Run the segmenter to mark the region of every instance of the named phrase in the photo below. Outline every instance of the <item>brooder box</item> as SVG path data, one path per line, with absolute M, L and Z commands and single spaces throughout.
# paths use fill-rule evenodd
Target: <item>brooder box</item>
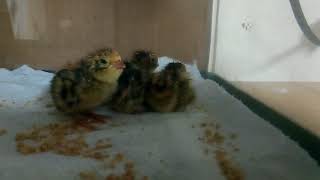
M 316 35 L 319 31 L 317 20 L 319 15 L 315 9 L 317 2 L 302 1 L 302 10 L 298 1 L 279 2 L 275 0 L 266 2 L 246 0 L 239 2 L 229 0 L 219 1 L 202 0 L 198 1 L 166 0 L 162 1 L 148 0 L 119 1 L 109 0 L 68 0 L 0 0 L 0 90 L 0 179 L 110 179 L 114 178 L 157 179 L 225 179 L 229 180 L 256 179 L 320 179 L 319 163 L 320 159 L 319 128 L 317 105 L 319 76 L 317 69 L 319 54 Z M 197 100 L 186 111 L 171 113 L 146 113 L 135 115 L 122 114 L 113 112 L 104 107 L 97 108 L 97 112 L 112 116 L 110 124 L 99 124 L 98 130 L 72 134 L 79 139 L 63 139 L 72 147 L 77 146 L 70 152 L 62 149 L 52 148 L 52 141 L 57 148 L 56 132 L 73 132 L 72 127 L 66 124 L 66 117 L 54 108 L 48 90 L 53 72 L 77 61 L 91 51 L 108 46 L 118 49 L 123 58 L 127 58 L 136 49 L 151 49 L 159 55 L 159 70 L 172 61 L 181 61 L 185 63 L 197 94 Z M 29 153 L 30 149 L 18 143 L 31 138 L 49 140 L 43 148 L 49 151 Z M 306 22 L 304 17 L 311 23 L 310 27 Z

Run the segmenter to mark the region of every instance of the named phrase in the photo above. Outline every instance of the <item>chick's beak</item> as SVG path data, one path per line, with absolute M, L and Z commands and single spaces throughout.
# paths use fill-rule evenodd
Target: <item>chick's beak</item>
M 112 66 L 113 66 L 117 69 L 124 69 L 125 67 L 125 65 L 122 60 L 120 60 L 118 61 L 113 63 Z

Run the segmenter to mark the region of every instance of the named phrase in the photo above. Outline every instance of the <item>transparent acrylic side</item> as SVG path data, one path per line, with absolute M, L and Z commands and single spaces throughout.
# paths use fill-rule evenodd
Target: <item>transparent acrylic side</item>
M 320 71 L 318 70 L 320 65 L 320 48 L 309 41 L 302 32 L 297 23 L 289 1 L 261 1 L 247 0 L 239 2 L 229 0 L 219 1 L 219 11 L 218 15 L 214 69 L 217 74 L 274 109 L 284 114 L 295 121 L 300 125 L 320 135 L 320 112 L 318 108 L 320 104 Z M 301 5 L 306 18 L 313 32 L 320 38 L 320 14 L 316 7 L 320 6 L 320 1 L 304 0 Z

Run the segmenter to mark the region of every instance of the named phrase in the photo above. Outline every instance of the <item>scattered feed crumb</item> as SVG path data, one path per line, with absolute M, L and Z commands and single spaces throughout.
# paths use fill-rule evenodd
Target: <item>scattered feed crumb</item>
M 128 169 L 133 169 L 134 167 L 134 163 L 131 161 L 129 161 L 125 163 L 125 168 Z
M 102 161 L 109 158 L 110 157 L 109 155 L 102 152 L 96 152 L 93 150 L 85 152 L 81 155 L 84 157 L 97 160 L 98 161 Z
M 102 140 L 98 140 L 96 143 L 95 148 L 96 150 L 103 149 L 112 148 L 112 143 L 111 145 L 110 141 L 106 140 L 108 141 L 104 140 L 106 141 Z
M 124 155 L 120 153 L 118 153 L 116 154 L 114 159 L 119 162 L 123 161 L 124 159 Z
M 219 167 L 222 173 L 227 180 L 244 180 L 244 174 L 239 167 L 236 167 L 233 162 L 229 159 L 228 160 L 227 153 L 223 150 L 216 150 L 215 153 L 215 159 L 217 160 L 218 164 Z
M 78 156 L 95 159 L 96 160 L 102 160 L 109 157 L 103 151 L 111 146 L 111 143 L 105 144 L 103 140 L 97 141 L 95 146 L 91 147 L 88 144 L 85 140 L 84 135 L 95 130 L 97 124 L 95 121 L 79 122 L 75 120 L 71 121 L 72 120 L 68 121 L 50 124 L 42 127 L 34 127 L 30 130 L 25 132 L 17 133 L 15 138 L 17 151 L 24 155 L 35 154 L 33 153 L 51 152 L 62 155 L 69 156 Z
M 231 143 L 227 145 L 230 147 L 231 147 L 232 151 L 235 152 L 241 151 L 240 150 L 235 144 Z
M 207 145 L 204 150 L 204 154 L 209 155 L 211 152 L 215 154 L 215 158 L 217 162 L 222 174 L 226 179 L 227 180 L 244 180 L 244 174 L 239 167 L 236 166 L 228 157 L 228 155 L 224 148 L 225 138 L 223 134 L 219 132 L 220 126 L 219 124 L 211 124 L 207 125 L 203 123 L 199 126 L 203 128 L 203 136 L 198 138 L 201 141 Z M 231 146 L 231 147 L 234 152 L 235 152 L 240 150 L 235 145 L 231 143 L 231 144 L 227 146 Z M 235 134 L 231 134 L 229 138 L 236 138 Z M 211 148 L 217 149 L 219 149 L 214 151 L 210 151 Z
M 25 132 L 17 133 L 15 138 L 17 151 L 24 155 L 36 154 L 37 153 L 50 152 L 61 155 L 68 156 L 75 156 L 93 159 L 101 163 L 106 163 L 110 165 L 108 168 L 114 168 L 118 165 L 123 165 L 124 172 L 119 175 L 110 175 L 104 178 L 107 180 L 132 180 L 137 179 L 134 168 L 134 163 L 130 161 L 123 162 L 127 158 L 121 153 L 114 154 L 111 160 L 105 150 L 112 147 L 111 140 L 109 139 L 102 139 L 98 140 L 92 145 L 88 144 L 85 139 L 85 135 L 96 130 L 96 125 L 102 123 L 93 120 L 89 120 L 85 122 L 71 121 L 65 121 L 57 123 L 53 123 L 45 126 L 35 127 Z M 94 180 L 97 178 L 97 174 L 87 171 L 89 172 L 80 172 L 79 175 L 81 180 Z M 143 176 L 142 180 L 148 180 L 148 176 Z
M 205 128 L 203 127 L 207 127 L 207 123 L 202 123 L 201 122 L 200 127 Z
M 239 136 L 237 134 L 233 133 L 231 134 L 230 135 L 231 140 L 232 139 L 235 139 Z
M 209 149 L 207 148 L 204 149 L 204 154 L 207 155 L 209 155 Z
M 52 104 L 46 104 L 45 107 L 47 108 L 51 108 L 55 106 Z
M 231 144 L 232 151 L 235 152 L 239 152 L 240 150 L 235 144 Z
M 239 148 L 235 147 L 233 149 L 234 152 L 239 152 L 241 150 Z
M 110 126 L 113 127 L 120 127 L 122 125 L 118 123 L 111 123 Z
M 118 153 L 115 155 L 114 156 L 109 165 L 109 169 L 110 168 L 114 169 L 117 165 L 118 164 L 124 160 L 124 155 L 120 153 Z
M 113 174 L 111 174 L 109 175 L 104 179 L 107 180 L 117 180 L 121 178 Z
M 88 171 L 84 172 L 80 172 L 79 174 L 80 178 L 80 180 L 96 180 L 96 173 Z
M 215 144 L 222 145 L 220 144 L 224 143 L 224 139 L 225 139 L 223 135 L 218 132 L 212 132 L 212 130 L 210 129 L 206 129 L 204 132 L 204 138 L 206 143 L 209 144 Z
M 5 129 L 0 129 L 0 136 L 2 136 L 6 134 L 7 134 L 7 130 Z
M 211 122 L 212 123 L 209 123 L 210 128 L 211 127 L 215 127 L 215 124 Z
M 204 133 L 205 133 L 205 137 L 209 137 L 212 136 L 212 132 L 211 129 L 206 129 Z
M 128 161 L 128 162 L 125 163 L 124 172 L 119 175 L 111 174 L 106 177 L 105 180 L 133 180 L 137 179 L 136 176 L 135 169 L 134 171 L 134 166 L 133 162 Z M 148 180 L 148 177 L 147 176 L 143 176 L 142 180 Z

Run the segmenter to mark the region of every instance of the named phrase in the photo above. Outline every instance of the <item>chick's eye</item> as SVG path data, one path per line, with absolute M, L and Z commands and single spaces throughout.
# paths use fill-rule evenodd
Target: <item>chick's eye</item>
M 100 63 L 105 64 L 107 64 L 107 61 L 104 59 L 100 59 Z
M 165 89 L 165 86 L 161 84 L 161 86 L 159 83 L 157 86 L 156 84 L 156 89 L 160 90 L 160 91 Z

